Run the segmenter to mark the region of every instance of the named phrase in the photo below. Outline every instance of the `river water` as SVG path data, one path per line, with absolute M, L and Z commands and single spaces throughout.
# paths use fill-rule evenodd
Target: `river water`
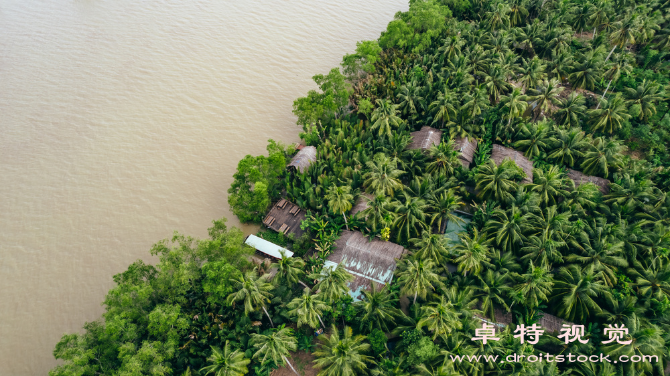
M 291 112 L 292 101 L 315 87 L 310 77 L 338 65 L 345 53 L 354 51 L 356 40 L 376 39 L 397 10 L 407 10 L 406 0 L 285 0 L 261 1 L 202 0 L 0 0 L 0 376 L 45 375 L 56 363 L 51 352 L 63 333 L 79 331 L 85 322 L 97 319 L 103 311 L 102 301 L 107 290 L 113 286 L 111 277 L 139 258 L 152 262 L 148 252 L 153 243 L 172 234 L 174 230 L 203 238 L 212 220 L 225 216 L 231 225 L 240 225 L 228 210 L 226 193 L 238 161 L 246 154 L 262 154 L 269 138 L 289 143 L 297 141 L 299 129 Z

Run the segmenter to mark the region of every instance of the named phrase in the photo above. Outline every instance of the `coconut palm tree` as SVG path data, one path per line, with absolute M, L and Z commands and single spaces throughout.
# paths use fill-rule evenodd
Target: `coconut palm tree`
M 407 114 L 410 115 L 419 113 L 423 108 L 423 101 L 424 99 L 421 94 L 423 89 L 417 82 L 413 80 L 409 84 L 401 86 L 399 92 L 396 96 L 400 99 L 399 108 L 403 114 Z
M 529 261 L 535 265 L 540 265 L 541 267 L 550 268 L 552 263 L 559 263 L 563 261 L 563 257 L 560 251 L 560 249 L 566 246 L 565 242 L 555 237 L 552 230 L 546 229 L 540 234 L 530 235 L 519 252 L 525 255 L 520 258 L 524 261 Z
M 641 263 L 636 261 L 634 264 L 634 269 L 630 270 L 630 274 L 635 280 L 635 287 L 637 288 L 639 296 L 649 297 L 653 297 L 661 301 L 664 296 L 670 297 L 670 264 L 661 262 L 654 263 L 649 267 L 644 267 Z
M 572 92 L 567 98 L 560 100 L 558 105 L 559 109 L 556 113 L 556 119 L 559 124 L 571 127 L 575 127 L 579 126 L 579 120 L 586 112 L 585 100 L 583 96 L 579 95 L 577 92 Z
M 453 57 L 461 55 L 461 49 L 465 43 L 459 35 L 452 35 L 442 40 L 443 45 L 437 50 L 442 62 L 448 61 L 452 59 Z
M 292 329 L 286 328 L 282 325 L 281 327 L 271 330 L 269 334 L 262 334 L 250 333 L 249 344 L 258 350 L 253 354 L 253 359 L 259 359 L 259 363 L 264 364 L 270 361 L 277 365 L 288 365 L 295 374 L 299 375 L 287 358 L 289 351 L 297 351 L 297 342 Z
M 610 42 L 613 46 L 605 61 L 608 61 L 617 46 L 622 49 L 629 44 L 634 44 L 639 22 L 638 16 L 634 14 L 626 17 L 622 20 L 618 21 L 613 24 L 614 29 L 609 36 Z
M 211 346 L 212 354 L 207 358 L 208 362 L 212 364 L 201 369 L 200 372 L 207 371 L 204 375 L 208 375 L 212 373 L 216 376 L 242 376 L 248 373 L 248 365 L 252 360 L 245 358 L 244 353 L 238 350 L 230 351 L 229 341 L 226 341 L 224 348 L 222 350 L 218 348 Z
M 470 272 L 475 275 L 479 274 L 484 266 L 488 264 L 490 253 L 487 245 L 488 241 L 482 236 L 476 228 L 474 228 L 472 237 L 465 233 L 459 233 L 460 243 L 454 247 L 454 252 L 455 256 L 453 261 L 458 264 L 458 271 L 463 273 L 465 277 Z
M 655 103 L 664 99 L 659 93 L 660 87 L 657 83 L 648 81 L 645 79 L 636 89 L 626 88 L 625 95 L 629 106 L 634 106 L 638 107 L 640 112 L 639 119 L 643 121 L 647 120 L 656 113 L 656 108 Z
M 457 168 L 462 165 L 458 158 L 459 152 L 455 149 L 453 140 L 449 139 L 447 142 L 441 142 L 438 146 L 433 145 L 429 150 L 429 154 L 432 160 L 426 167 L 426 171 L 434 175 L 439 175 L 443 174 L 447 176 L 452 176 Z
M 361 301 L 356 303 L 355 305 L 359 313 L 359 321 L 360 329 L 366 332 L 370 332 L 375 329 L 379 329 L 385 332 L 390 332 L 396 327 L 396 320 L 405 316 L 396 306 L 398 302 L 397 293 L 382 285 L 381 289 L 377 282 L 372 282 L 371 290 L 361 290 L 362 296 Z
M 589 122 L 593 132 L 601 131 L 611 134 L 622 127 L 624 121 L 631 117 L 628 113 L 625 103 L 621 95 L 618 94 L 609 100 L 602 99 L 603 104 L 602 108 L 589 111 Z
M 569 75 L 573 67 L 574 63 L 573 57 L 570 53 L 566 52 L 560 52 L 558 53 L 552 52 L 551 59 L 547 63 L 547 69 L 550 78 L 556 78 L 562 84 Z
M 407 240 L 416 235 L 426 228 L 426 211 L 428 210 L 428 206 L 424 200 L 420 198 L 408 195 L 406 192 L 403 192 L 403 201 L 396 200 L 392 205 L 395 215 L 393 226 L 397 234 L 397 241 L 401 241 L 403 238 Z
M 500 100 L 500 96 L 510 91 L 513 86 L 507 82 L 507 75 L 505 69 L 501 66 L 496 64 L 492 64 L 489 70 L 484 81 L 484 84 L 487 89 L 490 98 L 492 102 L 496 103 Z
M 348 211 L 352 208 L 353 196 L 350 192 L 352 187 L 347 185 L 342 186 L 338 186 L 332 185 L 328 190 L 325 198 L 328 200 L 328 205 L 332 212 L 336 214 L 340 214 L 343 216 L 347 230 L 349 229 L 347 220 L 345 214 Z
M 549 125 L 545 122 L 540 122 L 538 123 L 526 123 L 521 126 L 517 136 L 518 141 L 513 144 L 515 148 L 525 151 L 525 155 L 529 157 L 540 156 L 544 151 L 555 140 L 549 136 Z
M 601 74 L 600 73 L 602 64 L 600 56 L 593 51 L 589 51 L 580 58 L 581 63 L 576 64 L 572 72 L 569 76 L 569 80 L 575 88 L 579 88 L 593 90 L 596 82 L 600 78 Z
M 390 198 L 383 195 L 377 195 L 372 199 L 365 198 L 367 201 L 367 207 L 359 213 L 359 216 L 365 219 L 367 226 L 375 233 L 382 228 L 386 226 L 387 220 L 390 216 L 389 206 L 390 204 Z
M 552 165 L 548 170 L 536 169 L 533 170 L 533 182 L 528 188 L 539 195 L 541 203 L 547 206 L 556 205 L 560 199 L 566 197 L 569 193 L 571 191 L 570 180 L 566 178 L 558 166 Z
M 553 289 L 553 293 L 552 300 L 558 308 L 559 315 L 567 320 L 582 322 L 602 312 L 602 309 L 596 301 L 598 297 L 609 294 L 608 289 L 602 278 L 602 272 L 595 272 L 592 266 L 585 269 L 573 264 L 559 269 Z
M 548 158 L 562 165 L 573 167 L 576 161 L 580 158 L 584 156 L 584 150 L 586 150 L 589 145 L 588 141 L 585 138 L 585 133 L 579 127 L 566 130 L 558 130 L 554 138 L 555 141 L 552 144 L 552 148 L 548 150 Z
M 379 136 L 387 136 L 389 140 L 393 137 L 392 130 L 398 127 L 402 122 L 401 118 L 397 116 L 398 112 L 397 105 L 393 104 L 390 100 L 384 99 L 376 99 L 377 108 L 372 113 L 371 121 L 372 123 L 371 130 L 377 130 Z
M 417 328 L 421 328 L 425 327 L 433 334 L 432 339 L 434 340 L 438 337 L 443 338 L 450 334 L 457 329 L 462 329 L 462 325 L 460 317 L 461 313 L 457 311 L 452 303 L 445 298 L 445 296 L 440 296 L 440 300 L 434 303 L 421 307 L 421 318 L 417 323 Z
M 466 95 L 464 99 L 464 103 L 462 107 L 468 115 L 471 120 L 476 116 L 481 115 L 482 111 L 488 108 L 489 102 L 485 88 L 481 87 L 475 87 L 473 93 Z
M 493 212 L 492 218 L 486 224 L 486 233 L 493 235 L 497 246 L 503 251 L 510 252 L 517 250 L 522 245 L 525 238 L 523 234 L 531 216 L 530 213 L 523 213 L 515 204 L 509 210 L 497 209 Z
M 323 336 L 319 338 L 321 342 L 319 348 L 313 353 L 317 358 L 313 361 L 320 370 L 317 376 L 354 376 L 367 373 L 368 366 L 373 366 L 376 364 L 371 356 L 365 355 L 371 346 L 364 342 L 366 337 L 361 335 L 353 336 L 351 327 L 345 327 L 341 337 L 337 329 L 333 324 L 330 336 Z
M 441 127 L 444 128 L 445 123 L 449 124 L 452 118 L 457 117 L 457 112 L 455 104 L 458 102 L 454 93 L 446 87 L 442 91 L 438 93 L 436 100 L 429 105 L 429 112 L 433 114 L 433 119 L 432 124 L 441 121 Z
M 417 297 L 425 298 L 429 291 L 433 291 L 438 287 L 442 286 L 440 278 L 435 269 L 435 265 L 432 260 L 428 259 L 423 260 L 415 258 L 408 258 L 400 261 L 397 274 L 398 278 L 398 283 L 402 286 L 399 294 L 404 295 L 410 294 L 414 296 L 413 303 L 416 304 Z
M 515 172 L 508 164 L 504 162 L 498 167 L 493 160 L 489 159 L 486 164 L 481 165 L 475 177 L 477 183 L 476 187 L 480 192 L 479 194 L 482 199 L 494 199 L 499 202 L 507 202 L 511 201 L 513 197 L 511 193 L 517 189 L 517 185 L 513 179 Z
M 611 64 L 609 64 L 604 74 L 604 78 L 609 80 L 608 84 L 605 90 L 600 99 L 602 101 L 607 93 L 612 82 L 617 81 L 622 74 L 629 74 L 632 70 L 632 66 L 630 62 L 632 58 L 629 54 L 625 53 L 620 54 L 615 56 Z M 596 109 L 598 109 L 601 103 L 599 102 Z
M 410 239 L 410 242 L 415 249 L 413 252 L 414 258 L 422 260 L 430 260 L 437 265 L 443 265 L 449 253 L 448 244 L 448 238 L 441 234 L 434 234 L 428 231 L 423 231 L 421 238 Z
M 621 161 L 621 152 L 626 148 L 619 144 L 616 140 L 600 137 L 595 139 L 589 146 L 584 156 L 583 162 L 581 164 L 584 173 L 592 175 L 601 174 L 604 176 L 608 176 L 611 168 L 616 168 L 620 167 Z
M 297 318 L 297 326 L 300 327 L 305 324 L 314 329 L 321 323 L 322 328 L 326 328 L 321 318 L 324 312 L 329 311 L 330 307 L 324 302 L 318 294 L 312 294 L 309 288 L 305 288 L 302 295 L 293 299 L 287 306 L 290 310 L 289 315 Z
M 444 233 L 448 220 L 458 224 L 464 222 L 461 218 L 455 215 L 454 211 L 464 205 L 460 196 L 456 195 L 454 189 L 450 189 L 439 193 L 431 192 L 428 197 L 427 202 L 429 206 L 429 210 L 431 217 L 430 226 L 436 225 L 440 233 Z
M 604 228 L 600 227 L 593 228 L 587 227 L 585 230 L 588 236 L 586 242 L 582 242 L 582 249 L 579 253 L 575 253 L 567 256 L 567 260 L 571 262 L 577 262 L 581 264 L 586 268 L 590 268 L 595 272 L 602 273 L 601 278 L 608 287 L 613 287 L 617 281 L 616 272 L 628 266 L 628 263 L 623 256 L 623 252 L 624 242 L 617 240 L 614 242 L 610 242 Z
M 510 126 L 512 119 L 516 117 L 521 115 L 526 109 L 528 105 L 526 96 L 522 94 L 520 89 L 516 88 L 507 96 L 503 96 L 501 99 L 502 108 L 506 118 L 508 119 L 507 128 Z
M 475 287 L 475 297 L 481 300 L 481 309 L 484 314 L 488 316 L 491 320 L 496 321 L 494 305 L 499 305 L 503 307 L 509 312 L 510 308 L 507 303 L 510 287 L 508 287 L 509 281 L 509 274 L 487 269 L 486 272 L 481 275 L 477 276 L 478 283 Z
M 347 284 L 355 278 L 344 268 L 345 259 L 334 268 L 323 267 L 320 273 L 316 273 L 309 275 L 309 278 L 318 281 L 312 290 L 319 292 L 319 296 L 323 298 L 328 303 L 332 303 L 349 291 Z
M 514 287 L 514 291 L 521 294 L 526 305 L 532 308 L 539 306 L 540 302 L 547 301 L 552 289 L 553 283 L 553 276 L 546 267 L 535 267 L 531 261 L 525 274 L 513 274 L 514 278 L 517 279 L 517 283 Z
M 561 87 L 557 79 L 546 80 L 546 79 L 541 82 L 537 88 L 529 88 L 528 93 L 529 93 L 528 100 L 536 102 L 536 111 L 535 120 L 541 112 L 547 112 L 551 104 L 557 105 L 559 102 L 558 98 L 560 93 L 565 89 Z
M 277 266 L 277 272 L 274 279 L 276 285 L 286 285 L 291 287 L 296 283 L 300 282 L 301 277 L 305 274 L 304 272 L 305 264 L 303 259 L 298 257 L 287 257 L 284 250 L 280 250 L 281 257 L 276 264 Z
M 619 358 L 625 354 L 630 359 L 633 355 L 644 356 L 650 356 L 655 355 L 659 359 L 664 358 L 667 354 L 664 350 L 664 339 L 665 333 L 658 326 L 649 324 L 645 319 L 641 318 L 636 315 L 633 315 L 625 321 L 624 327 L 628 329 L 628 333 L 622 336 L 620 340 L 602 347 L 602 351 L 607 354 L 611 354 L 615 358 Z M 635 374 L 639 375 L 657 373 L 662 371 L 660 364 L 649 362 L 633 362 L 627 363 L 623 366 L 625 374 L 630 375 Z M 622 344 L 618 342 L 630 342 L 627 344 Z
M 521 69 L 522 77 L 518 80 L 522 84 L 524 89 L 533 89 L 537 87 L 539 83 L 543 81 L 547 77 L 546 70 L 547 65 L 545 64 L 543 60 L 536 56 L 531 59 L 523 59 L 522 67 Z
M 229 280 L 235 292 L 231 293 L 227 298 L 226 302 L 230 305 L 238 301 L 243 301 L 246 316 L 259 308 L 262 309 L 270 321 L 273 326 L 272 320 L 266 309 L 266 303 L 269 303 L 272 296 L 270 292 L 273 288 L 272 284 L 267 282 L 268 275 L 258 276 L 258 268 L 256 267 L 251 271 L 237 277 L 233 277 Z
M 395 191 L 401 190 L 403 185 L 399 179 L 405 172 L 397 168 L 397 162 L 382 153 L 377 153 L 372 160 L 365 163 L 369 171 L 363 176 L 364 180 L 364 185 L 369 193 L 378 194 L 384 194 L 391 197 L 394 196 Z

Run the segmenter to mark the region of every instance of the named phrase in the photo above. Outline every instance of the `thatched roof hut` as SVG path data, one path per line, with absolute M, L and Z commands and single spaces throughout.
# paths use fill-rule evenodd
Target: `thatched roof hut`
M 491 157 L 498 166 L 506 159 L 510 159 L 515 162 L 518 166 L 522 168 L 526 176 L 522 181 L 521 184 L 527 184 L 533 182 L 533 162 L 527 158 L 520 152 L 513 149 L 509 148 L 496 144 L 494 144 L 492 150 L 492 155 Z
M 350 215 L 353 216 L 359 212 L 363 211 L 363 210 L 367 209 L 369 200 L 375 199 L 374 198 L 373 194 L 364 193 L 360 194 L 350 212 Z
M 575 186 L 580 186 L 581 184 L 590 183 L 588 182 L 595 184 L 603 194 L 607 194 L 609 191 L 609 187 L 610 181 L 606 179 L 594 176 L 585 175 L 582 172 L 571 169 L 568 169 L 567 176 L 569 178 L 575 183 Z
M 303 173 L 310 165 L 316 161 L 317 155 L 317 151 L 316 147 L 312 146 L 305 146 L 297 152 L 295 156 L 291 160 L 287 166 L 287 168 L 291 169 L 295 169 Z
M 274 204 L 263 221 L 264 225 L 273 230 L 287 235 L 291 233 L 295 234 L 295 237 L 298 238 L 303 235 L 305 231 L 300 228 L 301 223 L 305 218 L 305 212 L 296 205 L 285 199 L 282 199 Z
M 461 138 L 459 137 L 454 139 L 454 146 L 456 150 L 460 152 L 459 159 L 462 163 L 463 167 L 469 167 L 474 159 L 474 154 L 477 147 L 477 141 L 474 137 L 469 137 Z
M 357 301 L 362 289 L 369 289 L 372 282 L 384 285 L 391 281 L 396 267 L 396 262 L 406 251 L 402 246 L 389 242 L 378 240 L 369 241 L 362 233 L 355 231 L 343 231 L 340 237 L 335 243 L 335 248 L 332 254 L 328 257 L 324 267 L 334 267 L 344 261 L 344 268 L 356 278 L 348 284 L 353 298 Z
M 412 142 L 408 145 L 408 149 L 418 149 L 427 150 L 431 148 L 432 146 L 436 146 L 440 144 L 442 136 L 442 131 L 428 126 L 423 126 L 420 131 L 411 132 Z
M 494 309 L 494 314 L 495 320 L 491 321 L 490 317 L 482 315 L 474 315 L 474 317 L 480 321 L 490 324 L 496 325 L 496 330 L 501 331 L 507 326 L 513 323 L 514 321 L 512 313 L 504 311 L 501 307 L 495 306 Z M 541 312 L 543 316 L 538 320 L 537 325 L 539 326 L 548 333 L 559 333 L 563 326 L 564 325 L 572 326 L 574 324 L 553 315 Z M 478 309 L 481 309 L 481 304 L 478 304 Z

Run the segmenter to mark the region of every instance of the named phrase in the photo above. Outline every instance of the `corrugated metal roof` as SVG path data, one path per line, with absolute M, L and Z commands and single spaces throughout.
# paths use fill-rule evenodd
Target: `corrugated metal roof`
M 292 257 L 294 253 L 280 246 L 261 238 L 254 235 L 249 235 L 244 243 L 250 246 L 261 252 L 271 256 L 278 259 L 282 258 L 280 252 L 282 249 L 285 253 L 286 257 Z

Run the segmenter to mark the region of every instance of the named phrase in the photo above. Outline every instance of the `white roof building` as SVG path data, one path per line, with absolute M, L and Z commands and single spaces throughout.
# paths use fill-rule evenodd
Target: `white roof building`
M 294 253 L 289 250 L 254 235 L 249 235 L 244 243 L 254 248 L 258 251 L 262 253 L 270 256 L 277 259 L 281 259 L 282 257 L 279 251 L 284 251 L 286 257 L 292 257 Z

